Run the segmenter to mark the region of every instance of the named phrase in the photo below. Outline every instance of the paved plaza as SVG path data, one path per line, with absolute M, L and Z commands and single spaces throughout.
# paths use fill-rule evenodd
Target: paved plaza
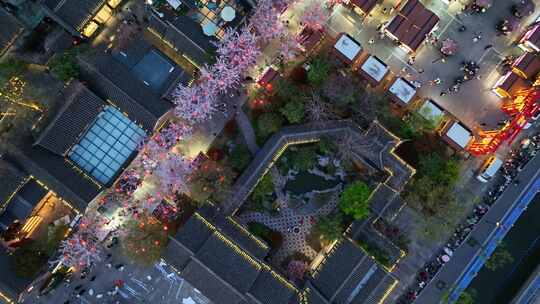
M 471 15 L 460 12 L 464 5 L 454 0 L 449 7 L 440 1 L 425 1 L 426 7 L 435 13 L 441 20 L 433 34 L 439 40 L 435 46 L 426 41 L 415 56 L 413 65 L 409 65 L 410 56 L 387 37 L 382 36 L 377 29 L 398 12 L 391 10 L 393 1 L 386 0 L 364 19 L 346 7 L 338 7 L 334 12 L 329 22 L 329 28 L 332 36 L 344 31 L 359 41 L 367 52 L 376 56 L 388 64 L 394 74 L 422 84 L 418 94 L 422 97 L 430 98 L 436 101 L 445 109 L 474 130 L 481 126 L 485 129 L 496 128 L 498 122 L 506 118 L 503 112 L 499 109 L 501 100 L 490 90 L 500 75 L 495 69 L 505 56 L 522 52 L 512 43 L 537 16 L 522 19 L 521 28 L 508 36 L 498 36 L 496 30 L 496 24 L 512 13 L 510 8 L 516 1 L 494 1 L 493 5 L 485 14 Z M 480 64 L 479 77 L 464 84 L 458 93 L 440 96 L 441 92 L 446 90 L 454 84 L 454 80 L 462 74 L 461 67 L 463 62 L 472 60 Z M 456 41 L 459 47 L 457 54 L 441 61 L 440 44 L 446 37 Z M 430 85 L 429 82 L 439 78 L 443 81 L 437 85 Z M 473 42 L 475 34 L 484 37 L 477 42 Z M 465 26 L 467 31 L 459 32 L 460 26 Z M 374 44 L 368 43 L 373 38 Z M 383 8 L 388 8 L 384 14 Z
M 120 303 L 133 304 L 137 303 L 170 304 L 208 304 L 212 302 L 191 285 L 179 276 L 173 268 L 164 262 L 157 263 L 153 266 L 145 267 L 128 263 L 118 254 L 114 253 L 113 257 L 95 265 L 85 278 L 81 279 L 78 273 L 73 275 L 69 284 L 64 283 L 46 295 L 38 297 L 36 290 L 25 297 L 22 303 L 27 304 L 51 303 L 60 304 L 64 303 L 91 304 L 113 304 Z M 109 292 L 115 291 L 115 284 L 120 287 L 112 296 Z M 121 271 L 119 265 L 125 266 Z

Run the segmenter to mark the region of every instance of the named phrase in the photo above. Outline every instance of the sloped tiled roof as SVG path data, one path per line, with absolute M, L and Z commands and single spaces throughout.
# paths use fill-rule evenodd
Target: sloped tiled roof
M 5 210 L 0 212 L 0 228 L 9 226 L 15 220 L 24 221 L 31 214 L 33 210 L 44 197 L 48 191 L 39 184 L 37 183 L 35 179 L 29 179 L 8 204 Z
M 2 55 L 13 43 L 18 36 L 23 32 L 24 28 L 22 24 L 14 16 L 7 12 L 4 8 L 0 7 L 0 55 Z
M 213 272 L 201 262 L 197 260 L 192 260 L 182 272 L 182 277 L 199 290 L 208 298 L 215 303 L 232 304 L 242 303 L 243 295 L 236 290 L 230 285 Z
M 341 240 L 319 267 L 317 271 L 310 280 L 313 287 L 330 303 L 338 304 L 353 303 L 378 303 L 384 294 L 381 290 L 387 291 L 391 286 L 396 281 L 372 259 L 368 256 L 348 238 Z M 318 299 L 316 303 L 321 303 Z
M 130 119 L 139 123 L 148 131 L 153 130 L 158 119 L 173 107 L 170 102 L 163 99 L 141 83 L 123 64 L 106 54 L 99 54 L 91 56 L 79 56 L 79 60 L 81 67 L 81 80 L 87 82 L 91 90 L 104 100 L 112 102 L 114 104 L 127 114 Z
M 260 265 L 253 260 L 242 254 L 230 243 L 217 233 L 214 233 L 207 241 L 201 249 L 197 252 L 196 257 L 221 278 L 230 284 L 241 293 L 246 293 L 256 280 L 260 270 Z
M 418 0 L 408 0 L 397 16 L 395 16 L 387 27 L 388 31 L 398 38 L 400 42 L 406 45 L 414 51 L 418 49 L 422 42 L 426 39 L 426 35 L 432 30 L 439 21 L 439 17 L 429 10 Z
M 86 23 L 94 16 L 101 7 L 105 4 L 106 0 L 46 0 L 42 3 L 58 16 L 63 21 L 78 31 L 81 31 Z
M 263 304 L 286 303 L 290 303 L 294 298 L 298 296 L 295 291 L 282 282 L 272 273 L 270 269 L 264 269 L 257 278 L 252 287 L 250 288 L 249 293 L 251 295 L 261 303 Z
M 0 158 L 0 178 L 1 182 L 0 193 L 0 210 L 3 205 L 24 183 L 27 179 L 28 175 L 18 168 L 13 164 L 6 160 Z
M 0 246 L 0 269 L 2 269 L 2 274 L 0 277 L 0 291 L 9 296 L 11 299 L 16 300 L 21 292 L 31 284 L 32 279 L 20 277 L 15 275 L 13 268 L 14 263 L 13 256 L 9 254 L 4 246 Z
M 105 105 L 103 101 L 80 83 L 75 83 L 70 86 L 65 103 L 59 111 L 54 119 L 44 130 L 36 140 L 35 144 L 40 146 L 58 155 L 65 156 L 68 151 L 77 141 L 79 137 L 83 132 L 96 118 Z

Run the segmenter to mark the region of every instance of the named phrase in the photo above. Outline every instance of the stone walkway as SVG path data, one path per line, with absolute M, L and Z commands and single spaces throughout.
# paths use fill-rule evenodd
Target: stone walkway
M 236 113 L 235 119 L 246 142 L 248 148 L 254 156 L 260 149 L 258 145 L 257 145 L 255 133 L 252 125 L 244 111 L 240 110 Z
M 336 191 L 328 203 L 311 214 L 299 215 L 292 209 L 288 208 L 285 204 L 281 204 L 283 207 L 278 216 L 274 216 L 264 213 L 248 211 L 238 216 L 241 223 L 245 225 L 249 222 L 258 222 L 267 226 L 276 231 L 279 231 L 283 236 L 283 243 L 281 247 L 272 257 L 272 261 L 275 265 L 279 265 L 285 258 L 295 252 L 300 252 L 312 259 L 315 258 L 318 253 L 309 246 L 306 240 L 306 236 L 309 235 L 317 219 L 321 217 L 329 214 L 336 208 L 340 191 Z

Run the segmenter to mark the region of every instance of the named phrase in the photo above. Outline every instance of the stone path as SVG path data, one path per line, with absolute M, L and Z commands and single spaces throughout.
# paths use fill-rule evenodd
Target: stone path
M 292 209 L 285 206 L 280 212 L 278 216 L 272 216 L 266 213 L 254 212 L 245 212 L 238 216 L 241 223 L 246 224 L 253 221 L 261 223 L 276 231 L 280 231 L 283 236 L 283 243 L 281 247 L 272 257 L 272 261 L 275 265 L 279 265 L 283 259 L 295 252 L 300 252 L 312 259 L 316 257 L 317 252 L 310 247 L 306 241 L 306 237 L 311 231 L 317 219 L 330 213 L 336 208 L 340 191 L 336 191 L 328 203 L 311 214 L 299 215 Z
M 249 150 L 254 155 L 260 150 L 259 146 L 257 145 L 255 133 L 252 125 L 244 111 L 240 110 L 236 114 L 235 119 L 245 140 Z

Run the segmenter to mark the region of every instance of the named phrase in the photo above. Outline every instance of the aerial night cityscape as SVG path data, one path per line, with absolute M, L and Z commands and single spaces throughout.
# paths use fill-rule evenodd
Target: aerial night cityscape
M 540 133 L 540 0 L 0 0 L 0 304 L 161 304 L 540 304 Z

